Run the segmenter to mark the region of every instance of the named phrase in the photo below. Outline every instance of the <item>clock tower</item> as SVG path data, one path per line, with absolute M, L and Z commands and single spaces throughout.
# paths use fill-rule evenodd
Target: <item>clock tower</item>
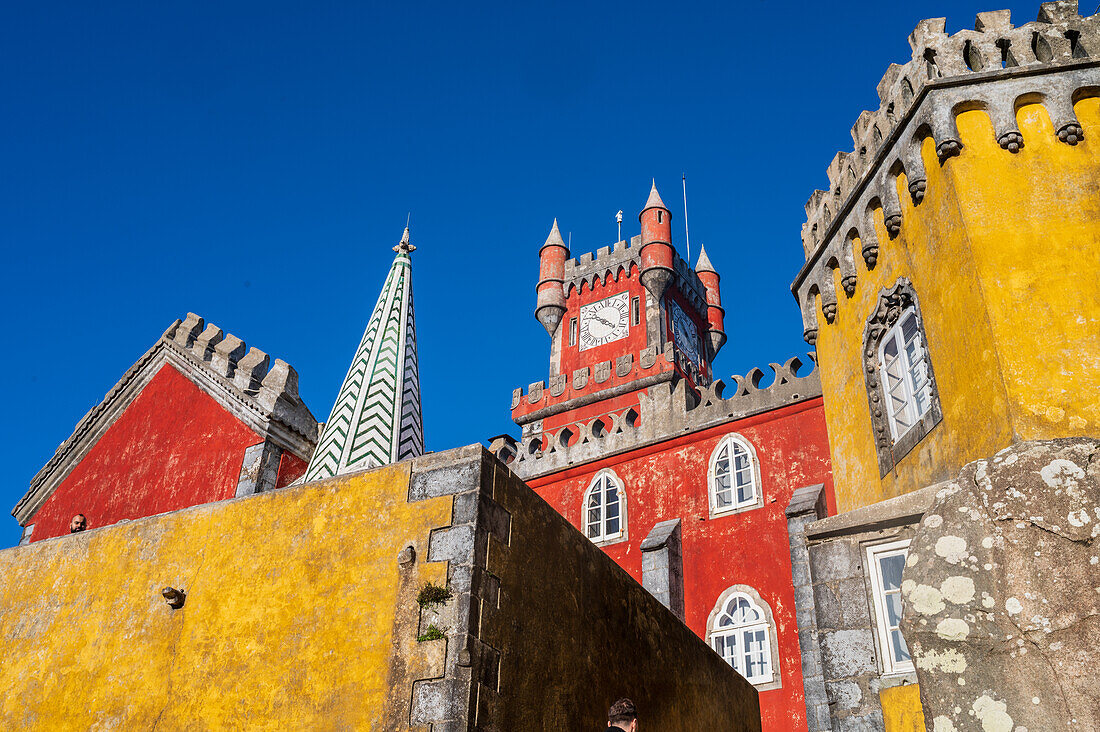
M 552 430 L 577 420 L 609 415 L 637 419 L 639 392 L 656 384 L 684 380 L 693 393 L 712 382 L 712 360 L 725 340 L 718 276 L 704 252 L 695 271 L 679 256 L 671 241 L 671 213 L 662 200 L 654 183 L 639 217 L 641 234 L 572 259 L 555 221 L 539 253 L 540 269 L 535 316 L 548 332 L 551 342 L 548 385 L 534 384 L 527 394 L 514 394 L 512 416 L 526 436 Z

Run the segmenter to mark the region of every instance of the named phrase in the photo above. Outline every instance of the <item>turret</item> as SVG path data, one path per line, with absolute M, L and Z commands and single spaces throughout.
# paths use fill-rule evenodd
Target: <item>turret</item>
M 720 278 L 710 261 L 702 245 L 696 268 L 696 272 L 705 289 L 707 306 L 708 336 L 713 358 L 728 339 L 724 330 L 724 310 L 721 305 L 721 300 L 719 284 Z
M 642 240 L 641 257 L 641 282 L 655 299 L 661 298 L 673 276 L 674 254 L 671 242 L 671 214 L 660 197 L 654 182 L 646 204 L 639 216 Z
M 569 257 L 569 251 L 561 236 L 555 218 L 550 234 L 539 252 L 540 262 L 540 277 L 537 287 L 537 301 L 535 316 L 546 329 L 552 338 L 566 311 L 566 303 L 563 285 L 564 281 L 565 262 Z

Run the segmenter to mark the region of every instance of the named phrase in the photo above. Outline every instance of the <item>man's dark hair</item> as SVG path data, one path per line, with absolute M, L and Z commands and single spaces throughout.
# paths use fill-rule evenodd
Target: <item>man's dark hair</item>
M 613 723 L 634 721 L 637 717 L 635 704 L 628 698 L 621 698 L 613 703 L 609 709 L 608 714 L 609 722 Z

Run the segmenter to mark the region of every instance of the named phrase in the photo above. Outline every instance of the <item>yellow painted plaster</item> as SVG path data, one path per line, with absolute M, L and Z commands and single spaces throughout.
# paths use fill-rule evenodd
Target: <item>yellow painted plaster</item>
M 393 636 L 395 626 L 416 633 L 415 586 L 423 581 L 445 582 L 446 563 L 416 564 L 414 577 L 399 578 L 397 554 L 410 544 L 424 557 L 431 528 L 450 524 L 450 497 L 408 503 L 409 463 L 370 472 L 195 508 L 0 552 L 0 713 L 0 729 L 367 729 L 383 727 L 388 687 L 408 689 L 423 669 L 415 657 L 394 665 L 392 653 L 410 642 Z M 185 607 L 173 611 L 159 593 L 168 584 L 187 592 Z
M 967 111 L 957 118 L 964 151 L 941 167 L 930 137 L 920 150 L 927 174 L 927 192 L 920 205 L 913 204 L 904 174 L 896 179 L 904 218 L 899 236 L 891 241 L 886 231 L 881 207 L 871 213 L 880 250 L 875 269 L 867 270 L 859 238 L 852 242 L 858 277 L 855 292 L 848 298 L 837 281 L 838 308 L 835 322 L 828 324 L 819 308 L 817 341 L 839 511 L 846 511 L 906 493 L 955 475 L 964 464 L 989 455 L 1017 440 L 1095 434 L 1100 430 L 1100 327 L 1100 156 L 1100 99 L 1085 99 L 1075 105 L 1087 139 L 1073 148 L 1058 141 L 1042 107 L 1026 106 L 1018 114 L 1026 148 L 1016 156 L 998 147 L 985 112 Z M 929 353 L 939 390 L 944 419 L 886 477 L 880 477 L 862 358 L 864 328 L 883 290 L 892 288 L 901 276 L 911 280 L 920 302 Z
M 919 686 L 914 684 L 884 688 L 880 693 L 880 701 L 883 713 L 884 725 L 885 732 L 926 732 L 925 720 L 920 701 Z

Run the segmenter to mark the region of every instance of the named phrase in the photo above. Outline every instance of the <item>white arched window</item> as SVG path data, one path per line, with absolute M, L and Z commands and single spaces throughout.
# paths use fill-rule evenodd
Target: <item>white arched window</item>
M 584 530 L 587 537 L 594 542 L 599 543 L 615 540 L 624 537 L 626 528 L 626 497 L 621 481 L 611 471 L 602 471 L 597 474 L 585 495 L 583 509 Z
M 879 347 L 879 364 L 883 375 L 882 383 L 888 408 L 887 415 L 893 440 L 897 441 L 916 425 L 932 406 L 932 392 L 926 353 L 915 307 L 911 305 L 902 312 L 897 321 L 885 334 Z
M 763 606 L 746 592 L 727 590 L 719 600 L 719 605 L 712 614 L 709 631 L 710 643 L 717 653 L 751 683 L 757 685 L 774 681 L 772 634 L 769 615 Z
M 759 505 L 761 500 L 757 465 L 751 445 L 738 435 L 727 435 L 718 445 L 711 457 L 708 479 L 711 513 L 717 513 Z

